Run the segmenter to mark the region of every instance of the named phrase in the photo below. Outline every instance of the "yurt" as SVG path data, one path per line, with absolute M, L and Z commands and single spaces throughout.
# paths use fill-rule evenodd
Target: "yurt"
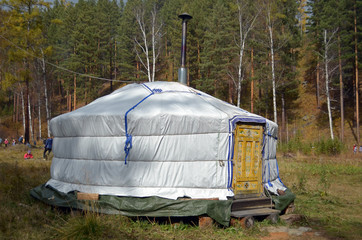
M 96 201 L 100 204 L 97 210 L 109 213 L 117 213 L 133 216 L 182 216 L 209 215 L 221 224 L 227 225 L 230 218 L 232 204 L 235 199 L 262 198 L 270 194 L 278 196 L 278 190 L 285 191 L 286 189 L 279 177 L 276 152 L 278 126 L 272 121 L 244 110 L 197 90 L 177 82 L 150 82 L 141 84 L 129 84 L 74 111 L 53 118 L 50 122 L 50 129 L 53 136 L 53 157 L 51 165 L 51 178 L 47 183 L 32 190 L 31 195 L 51 205 L 82 208 L 82 201 L 77 198 L 77 194 L 84 193 L 97 196 Z

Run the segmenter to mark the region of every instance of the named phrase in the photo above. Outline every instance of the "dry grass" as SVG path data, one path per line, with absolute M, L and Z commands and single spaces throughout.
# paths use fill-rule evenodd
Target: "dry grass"
M 362 155 L 346 154 L 346 155 L 335 157 L 310 157 L 284 158 L 280 157 L 278 160 L 283 182 L 287 184 L 297 196 L 296 202 L 297 212 L 306 216 L 311 227 L 316 228 L 324 229 L 330 236 L 351 239 L 359 239 L 362 235 L 362 207 L 361 200 L 362 178 Z
M 0 147 L 0 239 L 140 239 L 257 239 L 266 234 L 260 231 L 261 227 L 269 223 L 258 223 L 252 230 L 245 230 L 239 227 L 233 227 L 223 228 L 219 226 L 203 229 L 197 228 L 194 223 L 171 222 L 167 221 L 159 223 L 152 220 L 125 217 L 118 215 L 104 215 L 90 212 L 66 211 L 50 207 L 32 198 L 29 194 L 30 189 L 46 182 L 49 178 L 50 161 L 42 161 L 42 148 L 32 150 L 35 158 L 31 160 L 24 160 L 23 156 L 27 148 L 22 146 L 6 148 Z M 353 155 L 336 158 L 322 157 L 307 158 L 300 156 L 293 158 L 279 158 L 279 165 L 282 179 L 297 195 L 296 205 L 298 212 L 305 215 L 307 220 L 306 224 L 314 228 L 324 230 L 327 236 L 353 239 L 357 239 L 362 236 L 360 192 L 362 181 L 362 169 L 361 160 Z

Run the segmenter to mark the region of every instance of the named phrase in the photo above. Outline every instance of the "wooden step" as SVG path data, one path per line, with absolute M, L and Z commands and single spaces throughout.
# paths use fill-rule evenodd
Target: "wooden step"
M 232 206 L 231 209 L 232 212 L 238 211 L 251 209 L 258 208 L 270 208 L 273 206 L 272 202 L 270 198 L 264 198 L 266 197 L 262 198 L 249 198 L 239 199 L 233 200 Z
M 232 211 L 231 214 L 232 217 L 239 218 L 250 216 L 266 216 L 274 214 L 279 214 L 280 212 L 281 211 L 269 208 L 256 208 L 258 209 L 253 209 L 237 211 Z

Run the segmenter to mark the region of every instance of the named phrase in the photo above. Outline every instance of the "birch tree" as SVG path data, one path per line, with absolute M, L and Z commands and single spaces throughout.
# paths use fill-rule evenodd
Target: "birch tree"
M 330 135 L 332 140 L 334 139 L 333 128 L 333 124 L 331 106 L 330 88 L 329 84 L 331 80 L 330 79 L 330 74 L 337 68 L 335 68 L 331 70 L 329 68 L 329 63 L 332 61 L 333 57 L 329 56 L 329 50 L 330 50 L 333 43 L 334 36 L 337 31 L 338 30 L 334 30 L 328 38 L 327 34 L 327 30 L 325 29 L 324 28 L 323 34 L 324 52 L 323 57 L 322 55 L 324 61 L 325 81 L 326 100 L 327 104 L 328 114 L 330 133 Z
M 30 134 L 28 142 L 30 143 L 32 138 L 33 141 L 34 139 L 33 129 L 32 122 L 32 117 L 31 104 L 30 97 L 28 94 L 27 98 L 28 98 L 27 102 L 28 104 L 27 109 L 28 107 L 29 123 Z
M 272 6 L 270 2 L 269 1 L 266 5 L 266 16 L 268 32 L 269 40 L 269 44 L 271 61 L 271 65 L 272 83 L 272 92 L 273 104 L 273 108 L 274 122 L 277 123 L 277 113 L 276 94 L 276 87 L 275 70 L 274 51 L 274 39 L 273 35 L 274 25 L 274 21 L 271 16 L 272 12 Z
M 237 106 L 240 107 L 241 91 L 241 85 L 243 81 L 244 77 L 243 68 L 244 70 L 243 58 L 247 41 L 248 33 L 253 29 L 255 22 L 258 17 L 260 10 L 255 10 L 253 3 L 255 1 L 241 0 L 237 0 L 236 3 L 238 10 L 239 33 L 236 45 L 239 50 L 238 58 L 237 77 Z
M 46 77 L 46 69 L 45 58 L 43 50 L 41 48 L 42 57 L 40 63 L 41 63 L 42 73 L 42 77 L 44 89 L 45 107 L 46 112 L 47 128 L 47 136 L 50 137 L 50 130 L 49 126 L 50 122 L 50 113 L 48 97 L 48 93 Z
M 23 125 L 24 133 L 26 132 L 25 113 L 24 98 L 23 90 L 21 87 L 21 99 L 22 115 L 22 121 Z
M 155 82 L 156 66 L 156 62 L 160 55 L 160 50 L 162 34 L 162 27 L 163 25 L 158 18 L 159 10 L 156 4 L 153 4 L 152 9 L 149 16 L 149 21 L 146 20 L 148 14 L 146 14 L 146 8 L 145 4 L 141 4 L 134 9 L 134 15 L 138 26 L 140 31 L 140 35 L 134 37 L 136 55 L 146 72 L 145 73 L 147 76 L 149 82 Z

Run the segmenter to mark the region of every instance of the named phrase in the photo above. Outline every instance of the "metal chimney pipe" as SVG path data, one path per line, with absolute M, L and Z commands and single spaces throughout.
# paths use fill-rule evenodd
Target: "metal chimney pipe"
M 183 84 L 186 85 L 187 85 L 187 70 L 185 66 L 186 64 L 186 41 L 187 25 L 187 21 L 193 18 L 192 17 L 192 16 L 186 13 L 182 13 L 184 14 L 180 14 L 178 17 L 182 19 L 182 33 L 181 52 L 181 66 L 178 71 L 178 81 Z

